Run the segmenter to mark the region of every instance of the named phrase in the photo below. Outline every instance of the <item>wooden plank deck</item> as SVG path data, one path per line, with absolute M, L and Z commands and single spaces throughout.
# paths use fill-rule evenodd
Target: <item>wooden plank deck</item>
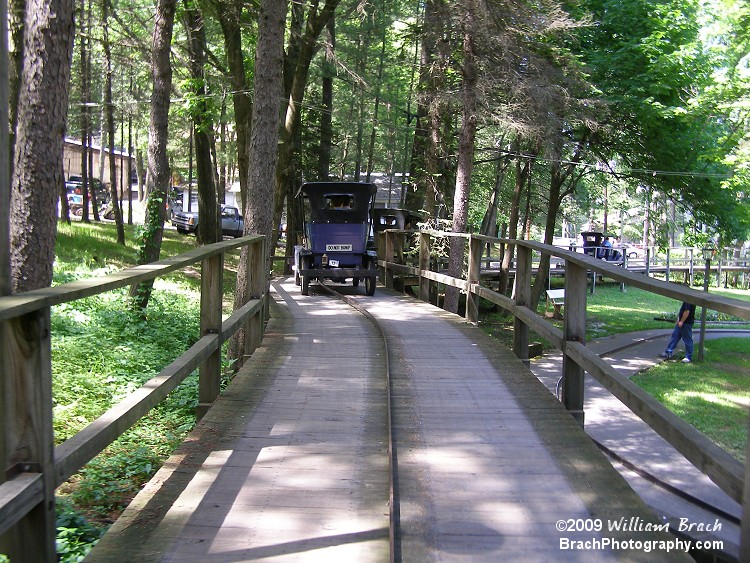
M 385 380 L 378 355 L 383 353 L 375 328 L 357 312 L 337 300 L 324 297 L 303 298 L 284 292 L 280 306 L 275 306 L 264 343 L 188 438 L 112 527 L 86 560 L 103 562 L 164 561 L 184 562 L 264 560 L 386 561 L 389 554 L 387 430 L 385 416 Z
M 276 304 L 264 343 L 195 430 L 95 548 L 86 561 L 237 561 L 262 560 L 388 561 L 388 488 L 384 383 L 377 331 L 362 316 L 325 294 L 302 297 L 290 281 L 274 283 Z M 511 352 L 483 335 L 480 330 L 434 307 L 380 288 L 375 297 L 364 297 L 362 290 L 346 289 L 380 321 L 388 336 L 392 369 L 401 531 L 396 550 L 402 561 L 522 561 L 685 560 L 682 553 L 628 549 L 560 550 L 561 539 L 584 541 L 665 541 L 673 538 L 661 532 L 607 531 L 607 522 L 658 522 L 562 407 Z M 557 521 L 599 519 L 605 528 L 602 532 L 559 532 Z

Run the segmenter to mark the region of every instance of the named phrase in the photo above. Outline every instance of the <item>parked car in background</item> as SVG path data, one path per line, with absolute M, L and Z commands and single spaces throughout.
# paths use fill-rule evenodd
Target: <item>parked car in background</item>
M 643 259 L 645 256 L 645 251 L 642 244 L 635 245 L 628 243 L 623 243 L 622 248 L 625 253 L 629 259 Z
M 222 235 L 229 236 L 237 238 L 243 236 L 244 225 L 244 221 L 237 208 L 231 206 L 221 205 L 221 217 Z M 172 224 L 176 227 L 177 231 L 182 234 L 195 233 L 197 229 L 199 219 L 197 211 L 192 212 L 188 212 L 180 210 L 173 213 L 171 220 Z
M 97 202 L 100 206 L 106 204 L 109 200 L 109 192 L 99 179 L 94 178 L 89 180 L 93 186 Z M 72 194 L 81 195 L 83 194 L 83 179 L 79 176 L 71 175 L 66 183 L 66 190 L 69 196 Z

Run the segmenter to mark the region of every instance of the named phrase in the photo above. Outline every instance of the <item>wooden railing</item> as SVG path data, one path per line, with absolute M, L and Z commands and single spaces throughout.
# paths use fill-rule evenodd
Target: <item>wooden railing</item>
M 513 353 L 528 363 L 529 328 L 563 352 L 562 379 L 562 403 L 582 426 L 584 421 L 584 371 L 588 373 L 666 440 L 733 499 L 743 505 L 744 490 L 743 546 L 750 545 L 750 509 L 747 505 L 750 486 L 750 463 L 743 464 L 673 413 L 585 346 L 586 328 L 587 280 L 590 271 L 647 291 L 745 319 L 750 319 L 750 303 L 720 296 L 651 278 L 581 253 L 577 253 L 531 241 L 502 239 L 476 235 L 464 235 L 434 231 L 411 232 L 394 230 L 382 232 L 377 243 L 384 283 L 392 288 L 395 276 L 411 276 L 418 289 L 419 299 L 430 300 L 431 284 L 438 283 L 458 288 L 466 294 L 466 320 L 478 323 L 479 299 L 484 299 L 506 310 L 514 316 Z M 534 252 L 565 260 L 565 314 L 562 331 L 530 308 L 532 279 L 532 256 Z M 514 298 L 510 298 L 479 284 L 482 252 L 489 245 L 513 245 L 516 250 L 516 262 Z M 458 278 L 430 270 L 432 238 L 459 237 L 466 239 L 468 246 L 468 279 Z M 405 265 L 403 248 L 406 236 L 419 236 L 419 253 L 416 265 Z M 746 458 L 750 460 L 750 441 Z
M 0 478 L 0 551 L 9 556 L 13 562 L 56 562 L 55 489 L 103 450 L 159 403 L 193 371 L 199 369 L 198 417 L 202 416 L 219 394 L 221 375 L 221 347 L 239 328 L 244 328 L 246 354 L 250 354 L 261 342 L 263 334 L 267 279 L 264 236 L 249 235 L 245 237 L 204 246 L 175 257 L 96 278 L 0 298 L 0 342 L 4 343 L 0 381 L 5 412 L 0 413 L 0 461 L 5 472 Z M 157 375 L 75 435 L 56 447 L 53 442 L 50 307 L 156 278 L 191 265 L 201 261 L 200 339 Z M 248 301 L 222 323 L 223 274 L 224 255 L 228 250 L 248 246 Z

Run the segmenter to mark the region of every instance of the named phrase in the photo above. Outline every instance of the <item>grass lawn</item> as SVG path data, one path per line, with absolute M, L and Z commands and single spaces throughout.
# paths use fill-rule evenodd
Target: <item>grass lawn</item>
M 633 381 L 660 401 L 673 412 L 707 435 L 710 439 L 743 462 L 747 440 L 748 409 L 750 405 L 750 340 L 746 338 L 722 338 L 705 342 L 705 362 L 686 365 L 675 362 L 664 362 L 642 374 L 633 377 Z

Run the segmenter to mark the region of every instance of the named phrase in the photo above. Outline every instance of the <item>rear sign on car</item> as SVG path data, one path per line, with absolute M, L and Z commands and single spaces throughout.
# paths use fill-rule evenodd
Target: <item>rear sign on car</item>
M 326 252 L 352 252 L 352 244 L 326 244 Z

